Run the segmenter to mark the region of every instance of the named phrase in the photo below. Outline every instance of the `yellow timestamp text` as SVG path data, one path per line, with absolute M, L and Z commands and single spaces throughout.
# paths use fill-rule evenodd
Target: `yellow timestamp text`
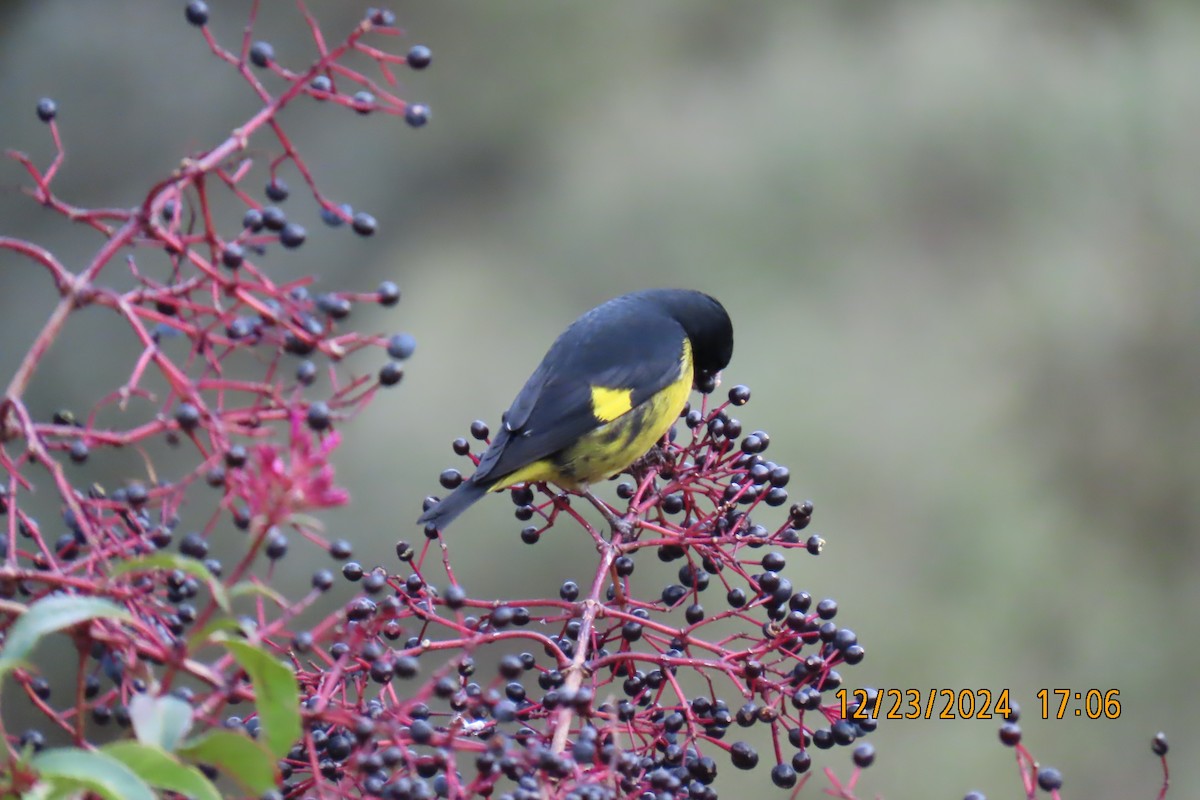
M 886 719 L 933 720 L 1007 718 L 1012 712 L 1008 688 L 995 693 L 986 689 L 968 689 L 956 690 L 944 689 L 885 689 L 875 690 L 857 689 L 851 690 L 839 689 L 834 693 L 839 702 L 842 719 L 849 720 Z
M 1071 716 L 1092 719 L 1118 719 L 1121 713 L 1121 704 L 1119 698 L 1119 690 L 1113 689 L 1106 690 L 1092 689 L 1078 691 L 1067 689 L 1041 689 L 1035 694 L 1040 702 L 1041 715 L 1043 719 L 1063 719 Z

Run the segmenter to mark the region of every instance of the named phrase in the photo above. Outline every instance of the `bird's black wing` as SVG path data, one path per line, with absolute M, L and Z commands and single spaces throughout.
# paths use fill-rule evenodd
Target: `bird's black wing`
M 631 407 L 637 406 L 678 379 L 686 334 L 678 322 L 663 314 L 631 304 L 631 308 L 609 308 L 602 318 L 587 314 L 559 337 L 504 416 L 502 427 L 479 463 L 473 480 L 480 482 L 499 478 L 563 449 L 604 422 L 596 417 L 592 406 L 593 388 L 631 389 Z

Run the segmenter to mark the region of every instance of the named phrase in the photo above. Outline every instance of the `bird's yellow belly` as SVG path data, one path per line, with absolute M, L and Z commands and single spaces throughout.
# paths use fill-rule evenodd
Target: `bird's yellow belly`
M 551 481 L 571 489 L 577 489 L 618 473 L 642 456 L 664 435 L 679 416 L 687 400 L 693 380 L 691 366 L 688 362 L 677 381 L 635 408 L 585 434 L 577 442 L 553 456 L 535 462 L 505 478 L 496 489 L 522 482 Z
M 678 417 L 687 399 L 691 384 L 690 369 L 689 374 L 636 408 L 586 434 L 573 446 L 564 450 L 555 460 L 562 477 L 576 484 L 585 484 L 604 479 L 621 471 L 646 453 L 667 432 Z

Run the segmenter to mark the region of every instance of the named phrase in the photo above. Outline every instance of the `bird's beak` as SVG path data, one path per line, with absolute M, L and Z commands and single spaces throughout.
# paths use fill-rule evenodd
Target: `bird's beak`
M 714 372 L 698 371 L 694 378 L 694 386 L 698 389 L 710 383 L 713 391 L 720 386 L 721 371 Z

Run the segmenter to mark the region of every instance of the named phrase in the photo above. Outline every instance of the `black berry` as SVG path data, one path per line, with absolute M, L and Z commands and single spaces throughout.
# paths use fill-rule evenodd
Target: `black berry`
M 222 265 L 229 269 L 237 269 L 243 264 L 245 252 L 243 246 L 234 242 L 227 245 L 222 252 Z
M 273 529 L 268 535 L 266 541 L 266 554 L 269 559 L 274 560 L 281 558 L 286 554 L 288 546 L 287 536 L 277 529 Z
M 378 302 L 384 306 L 392 306 L 397 304 L 400 298 L 400 291 L 397 285 L 391 281 L 383 281 L 377 289 Z
M 771 778 L 773 783 L 780 788 L 791 788 L 796 784 L 797 780 L 796 770 L 790 765 L 779 763 L 771 770 Z
M 374 110 L 376 101 L 375 95 L 366 90 L 362 90 L 355 93 L 353 97 L 355 110 L 361 114 L 367 114 Z
M 263 68 L 268 67 L 275 57 L 273 47 L 270 43 L 263 41 L 257 41 L 250 47 L 249 56 L 251 63 L 258 67 Z
M 77 439 L 72 442 L 69 447 L 69 457 L 72 462 L 79 464 L 86 462 L 89 456 L 89 449 L 86 443 L 82 440 Z
M 258 232 L 265 226 L 265 219 L 263 213 L 259 209 L 251 208 L 245 212 L 242 222 L 243 227 L 253 232 Z
M 370 8 L 367 13 L 367 17 L 373 25 L 384 26 L 393 26 L 396 22 L 394 13 L 386 9 Z
M 371 215 L 365 212 L 355 212 L 352 218 L 352 229 L 358 234 L 362 236 L 370 236 L 375 233 L 377 226 L 376 219 Z
M 306 416 L 307 423 L 312 430 L 320 431 L 329 428 L 331 421 L 331 415 L 330 410 L 327 404 L 321 401 L 318 401 L 311 404 L 308 409 Z
M 379 371 L 379 381 L 384 386 L 392 386 L 400 382 L 403 377 L 403 367 L 397 362 L 392 361 L 385 364 Z
M 200 422 L 200 413 L 196 406 L 190 403 L 181 403 L 177 409 L 175 414 L 175 418 L 181 429 L 188 431 L 194 430 Z
M 289 195 L 289 188 L 287 183 L 281 178 L 275 177 L 268 182 L 265 188 L 265 194 L 267 198 L 274 202 L 281 202 L 287 199 Z
M 738 741 L 733 744 L 730 750 L 731 760 L 735 767 L 744 770 L 749 770 L 754 768 L 758 764 L 759 757 L 754 748 L 744 741 Z
M 300 363 L 297 367 L 296 376 L 298 381 L 302 384 L 306 386 L 312 385 L 316 378 L 317 368 L 314 362 L 306 360 Z
M 278 232 L 282 230 L 287 223 L 286 216 L 282 209 L 275 206 L 266 206 L 261 211 L 261 216 L 264 226 L 269 230 Z
M 36 109 L 38 118 L 43 122 L 48 123 L 56 117 L 57 111 L 57 106 L 54 100 L 50 98 L 42 98 L 38 103 Z
M 410 127 L 417 128 L 422 127 L 428 123 L 430 116 L 430 111 L 427 106 L 419 104 L 411 104 L 406 107 L 405 114 L 405 121 Z
M 432 54 L 430 49 L 423 45 L 414 45 L 409 49 L 406 59 L 408 65 L 415 70 L 422 70 L 426 68 L 430 65 L 432 58 Z
M 280 243 L 286 248 L 292 249 L 300 247 L 306 241 L 306 232 L 305 228 L 297 223 L 286 223 L 280 232 Z
M 1057 769 L 1050 767 L 1044 767 L 1039 769 L 1038 774 L 1038 784 L 1040 788 L 1047 792 L 1055 791 L 1061 788 L 1063 781 L 1061 772 Z
M 197 26 L 207 25 L 209 12 L 207 3 L 202 0 L 190 0 L 185 9 L 185 17 L 190 24 Z
M 182 554 L 191 558 L 202 559 L 208 554 L 208 545 L 206 540 L 197 532 L 192 532 L 187 534 L 181 539 L 179 549 Z
M 389 338 L 387 345 L 387 351 L 389 356 L 397 360 L 402 361 L 407 359 L 412 356 L 415 351 L 416 345 L 416 339 L 411 334 L 405 333 L 398 333 Z
M 322 207 L 320 214 L 322 221 L 330 227 L 339 227 L 344 224 L 347 218 L 352 217 L 353 213 L 352 207 L 348 204 L 343 204 L 336 208 Z

